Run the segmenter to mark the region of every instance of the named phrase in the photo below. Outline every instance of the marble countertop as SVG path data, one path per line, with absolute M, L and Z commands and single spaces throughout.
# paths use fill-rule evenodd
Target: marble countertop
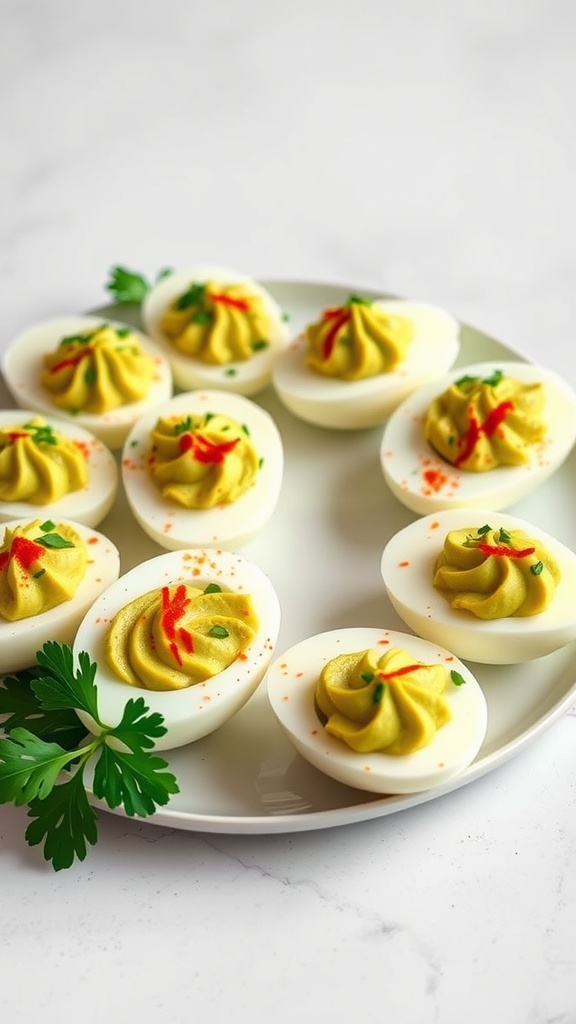
M 576 8 L 566 0 L 352 2 L 239 0 L 235 3 L 57 0 L 5 0 L 0 35 L 0 206 L 1 349 L 32 322 L 105 304 L 108 268 L 117 262 L 151 275 L 160 267 L 219 262 L 256 277 L 351 282 L 435 303 L 576 384 L 576 289 L 573 98 L 576 88 Z M 516 757 L 472 785 L 398 814 L 330 829 L 265 835 L 199 833 L 101 813 L 98 842 L 84 862 L 56 874 L 24 840 L 26 810 L 0 807 L 2 900 L 0 1012 L 3 1020 L 84 1021 L 226 1021 L 237 1014 L 250 1021 L 339 1020 L 361 1012 L 366 1021 L 461 1023 L 567 1024 L 576 1020 L 576 707 L 572 707 Z

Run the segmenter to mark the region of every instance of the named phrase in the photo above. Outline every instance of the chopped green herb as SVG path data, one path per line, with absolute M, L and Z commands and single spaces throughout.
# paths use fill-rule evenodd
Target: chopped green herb
M 89 385 L 95 383 L 97 376 L 96 369 L 93 367 L 88 367 L 84 374 L 84 382 Z
M 215 625 L 209 630 L 207 635 L 215 638 L 222 639 L 229 637 L 229 631 L 224 627 L 219 625 Z
M 467 384 L 471 384 L 477 382 L 480 378 L 469 375 L 464 375 L 457 379 L 454 383 L 456 387 L 461 387 Z
M 451 670 L 450 675 L 452 681 L 454 685 L 459 686 L 464 685 L 466 681 L 463 676 L 459 672 L 455 670 Z
M 209 311 L 205 310 L 200 310 L 191 318 L 193 323 L 200 325 L 205 325 L 209 323 L 213 320 L 213 316 Z
M 373 692 L 372 697 L 373 702 L 377 704 L 381 702 L 384 692 L 385 688 L 385 684 L 381 681 L 376 684 Z
M 193 421 L 191 415 L 186 415 L 183 419 L 174 424 L 174 434 L 177 436 L 183 433 L 187 432 L 191 430 L 193 426 Z
M 346 304 L 349 305 L 354 304 L 367 305 L 371 305 L 371 301 L 363 297 L 356 294 L 351 294 L 348 299 Z
M 237 370 L 237 369 L 233 367 L 230 367 L 225 370 L 225 375 L 231 377 L 236 376 L 238 371 Z
M 45 533 L 51 532 L 55 530 L 55 523 L 51 520 L 46 520 L 40 525 L 40 529 Z
M 46 569 L 44 568 L 33 574 L 33 578 L 35 579 L 39 579 L 40 578 L 46 573 Z
M 175 309 L 181 311 L 185 310 L 194 306 L 203 306 L 205 299 L 206 284 L 192 283 L 187 291 L 178 297 L 173 305 Z
M 487 524 L 485 524 L 485 525 L 479 528 L 477 532 L 478 536 L 483 536 L 492 530 L 491 526 Z
M 73 548 L 74 544 L 70 541 L 57 533 L 49 532 L 51 533 L 45 533 L 39 537 L 35 538 L 35 542 L 49 549 L 56 549 Z
M 241 427 L 242 431 L 247 435 L 245 436 L 250 436 L 250 431 L 247 425 L 245 424 L 241 424 Z
M 511 536 L 510 533 L 501 527 L 499 532 L 498 539 L 500 543 L 505 544 L 509 544 L 511 540 Z
M 44 444 L 57 445 L 57 437 L 52 427 L 44 424 L 34 424 L 30 422 L 25 424 L 23 428 L 30 436 L 33 442 L 38 445 Z
M 264 339 L 260 339 L 252 342 L 251 345 L 253 352 L 261 351 L 269 347 L 269 342 Z
M 281 314 L 281 320 L 284 322 L 288 322 L 290 319 L 290 315 L 288 312 L 284 311 Z
M 496 369 L 492 375 L 488 377 L 483 379 L 483 383 L 484 383 L 490 386 L 496 386 L 502 380 L 503 376 L 503 371 Z
M 222 588 L 218 584 L 214 583 L 210 583 L 205 587 L 203 592 L 206 594 L 214 593 L 218 593 L 222 592 Z
M 362 673 L 361 674 L 361 678 L 364 682 L 369 683 L 374 679 L 374 673 L 372 672 L 367 671 Z
M 80 652 L 75 671 L 72 648 L 49 640 L 37 654 L 38 668 L 8 677 L 0 689 L 0 711 L 9 716 L 4 723 L 5 738 L 0 739 L 0 803 L 28 805 L 31 821 L 24 835 L 30 846 L 43 844 L 44 857 L 58 871 L 86 857 L 87 847 L 97 841 L 97 813 L 89 803 L 84 781 L 84 768 L 96 756 L 92 789 L 95 796 L 106 801 L 111 810 L 122 805 L 127 816 L 147 816 L 169 801 L 170 794 L 179 792 L 175 777 L 166 770 L 167 762 L 150 752 L 156 740 L 166 732 L 161 714 L 150 713 L 142 697 L 127 700 L 119 725 L 110 728 L 100 718 L 97 704 L 96 665 L 86 652 Z M 80 726 L 76 711 L 82 711 L 94 719 L 101 732 L 84 742 L 87 730 Z M 119 748 L 109 745 L 109 739 L 119 742 Z
M 123 339 L 129 337 L 131 333 L 131 329 L 127 327 L 125 328 L 116 328 L 115 331 L 116 335 L 119 339 Z
M 540 560 L 530 566 L 530 571 L 533 575 L 537 576 L 541 574 L 544 568 L 544 563 Z

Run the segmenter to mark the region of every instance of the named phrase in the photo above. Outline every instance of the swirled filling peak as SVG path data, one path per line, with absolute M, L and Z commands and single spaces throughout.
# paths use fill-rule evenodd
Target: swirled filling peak
M 223 414 L 207 413 L 202 415 L 170 416 L 159 418 L 151 434 L 152 444 L 148 467 L 151 476 L 164 498 L 173 500 L 188 509 L 207 509 L 216 505 L 233 503 L 255 483 L 260 464 L 259 457 L 252 443 L 247 427 Z
M 57 501 L 65 495 L 86 486 L 88 482 L 88 470 L 87 461 L 81 446 L 50 426 L 39 416 L 24 423 L 0 427 L 0 501 L 13 502 L 28 502 L 35 505 L 45 505 Z
M 212 280 L 204 282 L 191 282 L 186 291 L 176 298 L 163 314 L 160 323 L 160 329 L 177 350 L 206 364 L 220 365 L 247 360 L 270 345 L 272 324 L 263 296 L 245 283 L 227 283 Z
M 427 665 L 416 661 L 402 648 L 390 648 L 382 655 L 370 650 L 338 655 L 324 666 L 316 686 L 316 705 L 326 731 L 359 753 L 378 752 L 394 755 L 407 755 L 431 743 L 438 729 L 452 717 L 443 693 L 450 681 L 444 665 Z
M 73 527 L 66 523 L 43 522 L 39 519 L 11 528 L 6 528 L 0 548 L 0 616 L 9 621 L 21 620 L 44 612 L 72 598 L 85 575 L 88 559 L 86 545 Z
M 504 375 L 497 368 L 489 377 L 483 378 L 466 375 L 457 380 L 431 402 L 425 414 L 424 429 L 425 438 L 446 461 L 459 468 L 476 472 L 484 472 L 502 465 L 511 466 L 520 465 L 528 461 L 535 445 L 543 440 L 547 429 L 544 417 L 545 393 L 542 382 L 526 383 Z
M 323 375 L 346 381 L 355 381 L 395 370 L 404 360 L 413 336 L 413 325 L 409 318 L 391 313 L 369 300 L 352 294 L 343 306 L 325 309 L 319 320 L 307 326 L 305 333 L 308 344 L 307 365 L 313 370 Z
M 203 590 L 182 582 L 155 589 L 134 599 L 116 613 L 106 637 L 105 656 L 109 667 L 124 682 L 130 685 L 157 691 L 182 689 L 210 679 L 233 663 L 255 638 L 258 623 L 250 595 L 222 590 L 218 585 L 209 585 Z
M 128 327 L 120 329 L 104 323 L 91 330 L 62 338 L 56 350 L 44 356 L 44 368 L 41 374 L 41 385 L 50 392 L 54 405 L 71 412 L 102 414 L 121 406 L 140 401 L 147 396 L 155 374 L 155 361 L 142 348 L 136 335 Z
M 493 529 L 487 524 L 477 528 L 453 530 L 447 534 L 442 551 L 436 560 L 433 571 L 433 585 L 446 599 L 452 608 L 471 613 L 480 619 L 491 620 L 513 616 L 531 616 L 545 611 L 553 599 L 560 576 L 560 568 L 556 560 L 544 546 L 521 530 Z

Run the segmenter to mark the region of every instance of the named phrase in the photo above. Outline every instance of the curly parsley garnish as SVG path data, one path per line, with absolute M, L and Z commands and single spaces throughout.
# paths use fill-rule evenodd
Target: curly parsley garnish
M 173 272 L 171 268 L 161 269 L 153 282 L 148 281 L 143 275 L 137 272 L 133 272 L 122 266 L 113 266 L 110 270 L 106 288 L 118 303 L 141 303 L 145 296 L 155 284 Z
M 80 652 L 75 671 L 72 648 L 49 640 L 37 654 L 37 667 L 7 676 L 0 688 L 0 714 L 7 716 L 3 725 L 5 736 L 0 739 L 0 803 L 28 806 L 31 820 L 24 837 L 30 846 L 43 844 L 44 857 L 56 871 L 71 866 L 75 859 L 84 860 L 88 846 L 97 842 L 97 813 L 89 803 L 84 780 L 84 770 L 89 761 L 95 761 L 92 789 L 94 796 L 105 801 L 111 809 L 122 806 L 127 816 L 147 816 L 168 802 L 170 795 L 180 791 L 175 777 L 165 770 L 168 762 L 152 753 L 155 740 L 166 733 L 162 715 L 150 712 L 142 697 L 128 699 L 119 724 L 111 728 L 101 721 L 98 711 L 95 679 L 97 668 L 86 652 Z M 96 736 L 88 736 L 77 715 L 77 710 L 88 714 L 102 731 Z

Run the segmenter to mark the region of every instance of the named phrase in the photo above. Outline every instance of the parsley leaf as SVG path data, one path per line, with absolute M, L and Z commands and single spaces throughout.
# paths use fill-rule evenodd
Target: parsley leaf
M 0 690 L 0 713 L 5 714 L 4 737 L 0 736 L 0 803 L 27 804 L 32 821 L 24 834 L 30 846 L 44 843 L 44 856 L 56 870 L 71 866 L 75 858 L 84 859 L 89 845 L 97 841 L 97 814 L 90 805 L 84 775 L 85 766 L 95 757 L 93 793 L 113 810 L 121 805 L 128 816 L 153 814 L 157 806 L 165 805 L 179 789 L 175 776 L 166 770 L 168 762 L 151 752 L 156 739 L 166 733 L 162 715 L 150 712 L 142 697 L 127 699 L 120 722 L 114 727 L 104 725 L 98 714 L 96 677 L 97 667 L 86 652 L 80 652 L 76 671 L 72 648 L 50 640 L 37 654 L 37 667 L 5 678 Z M 75 711 L 83 711 L 92 717 L 102 731 L 88 737 Z
M 124 267 L 116 265 L 109 270 L 109 278 L 105 287 L 119 303 L 141 303 L 153 285 L 140 273 L 131 271 Z M 172 268 L 163 268 L 157 273 L 154 284 L 173 273 Z
M 97 813 L 89 803 L 84 785 L 82 772 L 78 771 L 65 782 L 55 787 L 45 799 L 35 799 L 30 802 L 29 817 L 36 819 L 28 827 L 25 833 L 26 840 L 30 846 L 38 845 L 44 841 L 44 858 L 51 862 L 55 871 L 70 867 L 75 859 L 84 860 L 87 852 L 87 844 L 95 845 L 97 838 Z

